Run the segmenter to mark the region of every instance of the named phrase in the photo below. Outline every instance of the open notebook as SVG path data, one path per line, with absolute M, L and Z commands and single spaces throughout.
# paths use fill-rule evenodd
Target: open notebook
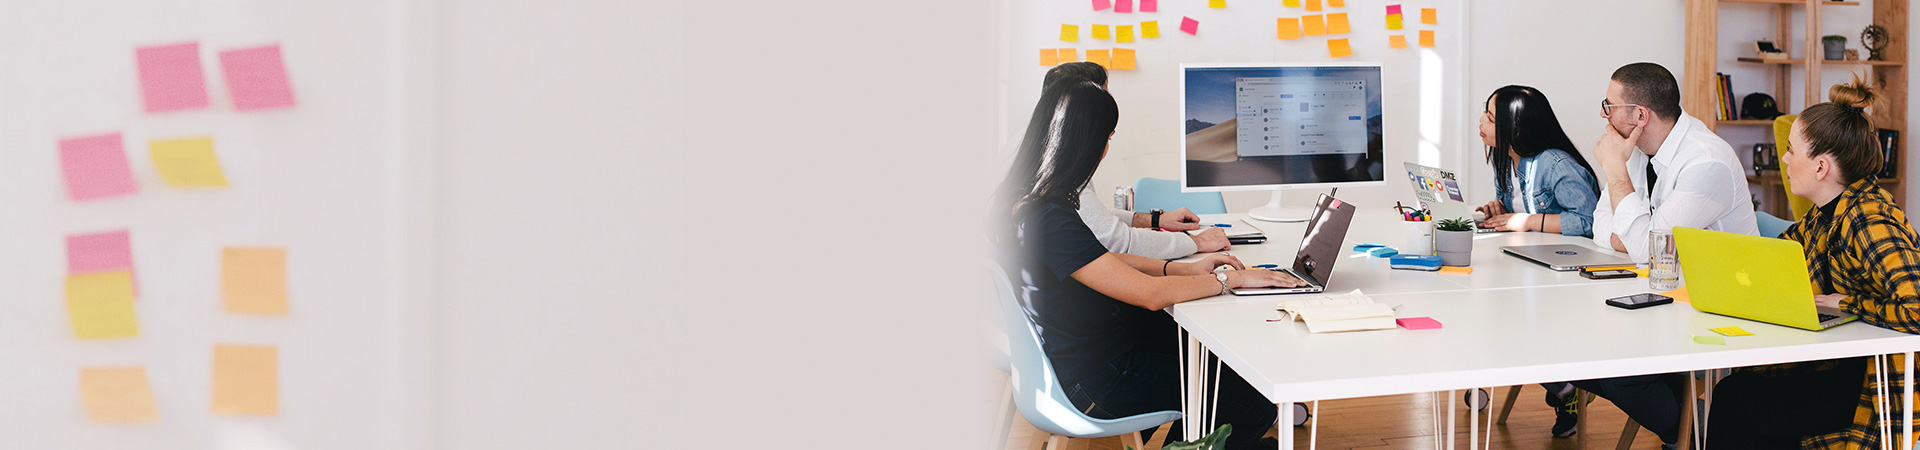
M 1394 309 L 1388 305 L 1376 303 L 1358 289 L 1348 293 L 1300 298 L 1281 301 L 1277 307 L 1284 320 L 1304 322 L 1311 333 L 1321 333 L 1389 329 L 1397 328 Z

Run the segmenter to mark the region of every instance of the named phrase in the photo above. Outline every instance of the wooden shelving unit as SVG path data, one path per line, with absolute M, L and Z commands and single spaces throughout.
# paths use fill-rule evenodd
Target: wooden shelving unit
M 1872 22 L 1888 29 L 1889 44 L 1882 52 L 1882 61 L 1832 61 L 1814 57 L 1821 49 L 1820 37 L 1826 34 L 1840 34 L 1856 40 L 1860 30 L 1834 30 L 1830 33 L 1821 31 L 1821 17 L 1828 7 L 1861 6 L 1859 1 L 1793 0 L 1687 0 L 1686 55 L 1682 92 L 1683 108 L 1699 117 L 1708 118 L 1718 109 L 1719 93 L 1716 76 L 1722 58 L 1716 52 L 1719 35 L 1718 11 L 1722 4 L 1755 4 L 1772 5 L 1775 15 L 1774 42 L 1789 53 L 1802 55 L 1801 59 L 1762 59 L 1754 57 L 1735 57 L 1737 63 L 1758 65 L 1774 73 L 1771 94 L 1784 112 L 1797 115 L 1800 108 L 1825 101 L 1828 86 L 1820 77 L 1824 66 L 1841 66 L 1864 71 L 1863 78 L 1876 87 L 1881 99 L 1867 110 L 1876 128 L 1899 130 L 1902 137 L 1895 176 L 1880 180 L 1880 185 L 1892 193 L 1896 201 L 1904 205 L 1905 153 L 1907 132 L 1906 127 L 1908 39 L 1910 35 L 1908 22 L 1909 0 L 1872 0 Z M 1777 171 L 1769 170 L 1747 176 L 1749 183 L 1762 187 L 1761 210 L 1782 218 L 1795 220 L 1788 209 L 1783 184 Z M 1705 122 L 1717 132 L 1720 127 L 1754 128 L 1771 126 L 1772 120 L 1722 120 Z M 1804 11 L 1803 36 L 1793 36 L 1793 14 Z M 1797 105 L 1789 100 L 1795 81 L 1803 84 L 1804 95 Z M 1865 14 L 1865 9 L 1839 8 L 1831 12 L 1837 14 Z M 1745 95 L 1736 89 L 1735 96 Z

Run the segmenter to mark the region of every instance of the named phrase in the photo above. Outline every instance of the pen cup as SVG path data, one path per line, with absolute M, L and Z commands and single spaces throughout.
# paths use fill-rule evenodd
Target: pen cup
M 1405 238 L 1398 254 L 1409 255 L 1434 255 L 1433 239 L 1434 231 L 1433 221 L 1402 221 L 1405 231 Z

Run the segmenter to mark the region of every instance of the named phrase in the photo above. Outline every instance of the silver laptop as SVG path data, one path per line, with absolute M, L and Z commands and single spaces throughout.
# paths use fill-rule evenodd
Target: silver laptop
M 1340 259 L 1345 236 L 1356 210 L 1355 206 L 1322 193 L 1308 221 L 1308 226 L 1292 267 L 1269 269 L 1284 272 L 1309 284 L 1302 287 L 1281 287 L 1237 288 L 1230 291 L 1236 295 L 1261 295 L 1323 292 L 1336 262 Z
M 1632 266 L 1632 262 L 1614 255 L 1610 252 L 1572 244 L 1553 244 L 1547 245 L 1501 246 L 1503 252 L 1547 267 L 1556 271 L 1571 271 L 1587 267 Z
M 1454 173 L 1447 170 L 1408 162 L 1404 164 L 1416 197 L 1424 207 L 1430 210 L 1436 219 L 1471 218 L 1476 224 L 1475 233 L 1485 233 L 1506 232 L 1510 230 L 1499 230 L 1487 227 L 1483 222 L 1486 218 L 1465 202 L 1463 189 L 1457 181 Z

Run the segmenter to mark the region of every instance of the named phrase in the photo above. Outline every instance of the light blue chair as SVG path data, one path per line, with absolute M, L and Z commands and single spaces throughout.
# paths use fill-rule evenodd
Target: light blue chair
M 1038 336 L 1018 299 L 1014 284 L 1005 276 L 996 277 L 1001 293 L 996 304 L 1008 335 L 1013 399 L 1021 416 L 1036 428 L 1049 434 L 1046 450 L 1057 450 L 1065 447 L 1068 438 L 1096 438 L 1123 435 L 1124 443 L 1136 449 L 1146 448 L 1137 433 L 1180 419 L 1183 414 L 1173 410 L 1147 413 L 1116 419 L 1096 419 L 1081 413 L 1066 396 L 1043 350 Z M 991 269 L 1000 274 L 1005 274 L 997 263 L 989 262 Z
M 1153 209 L 1172 210 L 1185 207 L 1196 214 L 1223 214 L 1227 212 L 1222 194 L 1215 192 L 1181 193 L 1179 181 L 1142 177 L 1133 184 L 1135 212 L 1146 212 Z
M 1782 219 L 1765 212 L 1756 211 L 1756 220 L 1760 236 L 1779 238 L 1794 222 Z

